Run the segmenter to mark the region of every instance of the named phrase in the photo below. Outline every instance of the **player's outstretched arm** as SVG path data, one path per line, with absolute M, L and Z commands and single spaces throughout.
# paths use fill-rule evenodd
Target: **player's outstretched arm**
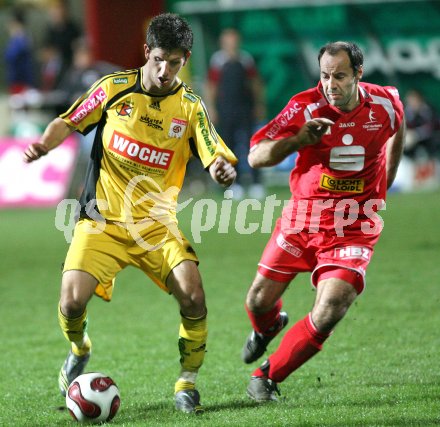
M 253 146 L 248 156 L 248 161 L 251 167 L 256 168 L 274 166 L 296 151 L 309 145 L 313 145 L 319 142 L 321 138 L 335 122 L 325 118 L 317 118 L 305 123 L 301 128 L 298 133 L 278 140 L 263 140 Z
M 399 129 L 387 142 L 387 159 L 386 163 L 387 179 L 387 188 L 390 188 L 396 176 L 398 168 L 402 155 L 404 146 L 406 129 L 406 124 L 404 119 Z
M 33 143 L 26 148 L 24 152 L 23 158 L 26 163 L 29 163 L 36 160 L 45 155 L 51 150 L 55 148 L 63 142 L 74 130 L 74 129 L 70 127 L 60 118 L 56 118 L 47 126 L 39 142 Z
M 234 167 L 231 163 L 224 158 L 220 156 L 213 161 L 209 167 L 209 171 L 211 176 L 214 181 L 223 186 L 228 187 L 233 184 L 236 178 L 237 173 Z

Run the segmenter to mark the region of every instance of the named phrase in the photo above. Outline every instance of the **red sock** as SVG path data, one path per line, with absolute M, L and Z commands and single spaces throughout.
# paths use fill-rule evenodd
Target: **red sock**
M 279 328 L 273 326 L 278 326 L 277 324 L 280 318 L 280 313 L 282 306 L 282 301 L 280 298 L 276 303 L 274 307 L 268 312 L 261 314 L 256 314 L 250 311 L 246 305 L 244 305 L 252 325 L 253 329 L 257 332 L 267 336 L 275 336 L 279 332 Z
M 259 368 L 251 375 L 255 376 L 266 376 L 276 382 L 281 382 L 289 375 L 322 349 L 322 345 L 330 334 L 322 334 L 317 331 L 311 320 L 311 314 L 308 314 L 305 318 L 299 321 L 291 328 L 288 331 L 283 338 L 277 350 L 269 358 L 269 372 L 264 372 Z

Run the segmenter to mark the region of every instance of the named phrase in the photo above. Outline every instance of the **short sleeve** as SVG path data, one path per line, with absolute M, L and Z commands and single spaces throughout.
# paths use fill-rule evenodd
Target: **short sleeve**
M 232 164 L 235 165 L 238 161 L 234 153 L 230 150 L 217 132 L 208 115 L 204 104 L 200 101 L 196 106 L 196 107 L 191 118 L 191 142 L 195 147 L 197 154 L 205 168 L 209 166 L 216 158 L 222 156 Z

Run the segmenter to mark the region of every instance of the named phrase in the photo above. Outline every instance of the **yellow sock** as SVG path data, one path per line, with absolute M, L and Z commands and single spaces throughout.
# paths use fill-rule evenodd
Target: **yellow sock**
M 66 339 L 71 343 L 74 354 L 81 356 L 90 352 L 91 350 L 91 341 L 87 333 L 87 327 L 88 319 L 86 310 L 79 317 L 71 319 L 65 316 L 61 311 L 60 306 L 58 306 L 58 318 L 61 329 Z
M 178 391 L 184 390 L 195 389 L 195 383 L 188 381 L 184 380 L 183 378 L 179 378 L 175 384 L 175 393 L 180 392 Z
M 175 392 L 186 389 L 195 389 L 195 380 L 197 373 L 203 362 L 206 350 L 207 330 L 207 321 L 206 316 L 199 318 L 190 318 L 181 316 L 181 321 L 179 333 L 179 342 L 180 362 L 182 370 L 181 374 L 175 385 Z
M 78 356 L 82 356 L 86 354 L 91 352 L 91 350 L 92 344 L 90 339 L 87 334 L 86 334 L 83 341 L 79 342 L 72 342 L 72 352 Z

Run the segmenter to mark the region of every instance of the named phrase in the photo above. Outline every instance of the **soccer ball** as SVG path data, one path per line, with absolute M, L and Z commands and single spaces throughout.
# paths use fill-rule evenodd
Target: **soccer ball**
M 98 423 L 109 421 L 116 415 L 120 405 L 120 393 L 118 387 L 110 377 L 102 373 L 91 372 L 83 374 L 77 377 L 70 385 L 66 394 L 66 405 L 72 417 L 79 422 Z

